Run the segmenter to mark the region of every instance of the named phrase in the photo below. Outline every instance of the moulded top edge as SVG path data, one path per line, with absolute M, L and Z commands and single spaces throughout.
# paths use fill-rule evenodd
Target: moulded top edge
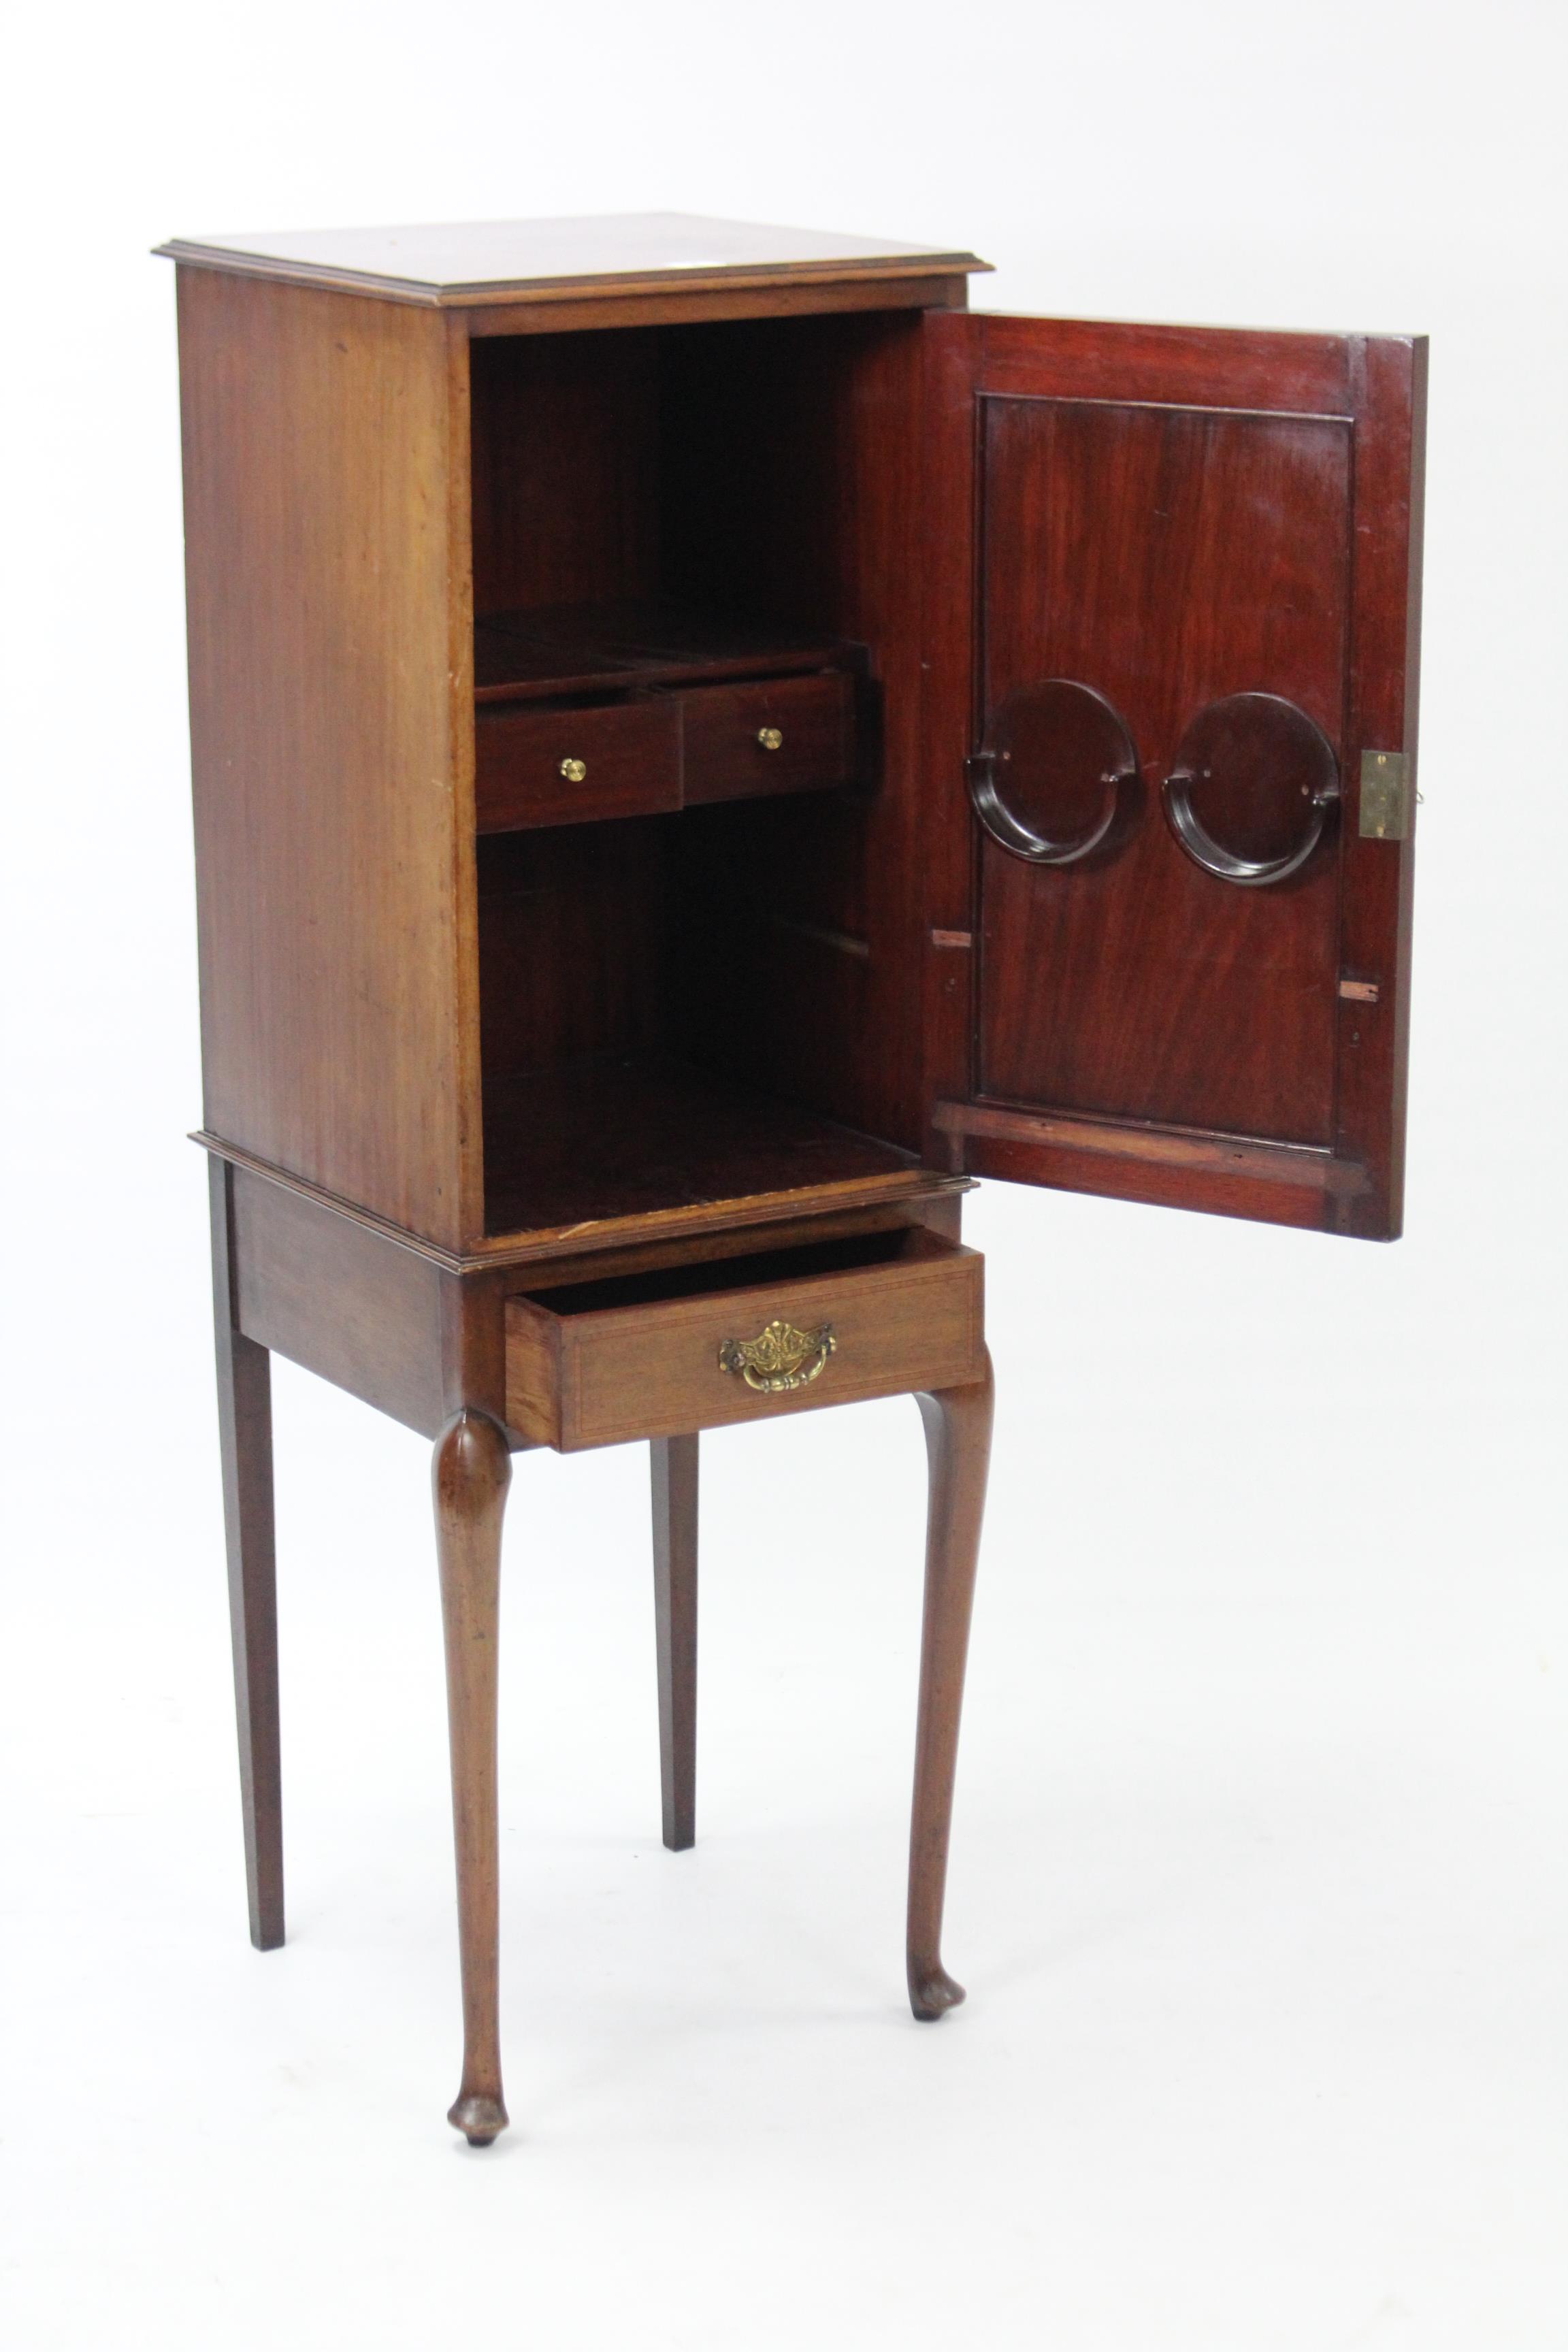
M 549 220 L 230 235 L 167 241 L 156 252 L 186 264 L 319 283 L 440 306 L 494 299 L 560 299 L 579 293 L 733 283 L 755 278 L 798 281 L 976 272 L 990 268 L 971 253 L 881 239 L 668 213 Z

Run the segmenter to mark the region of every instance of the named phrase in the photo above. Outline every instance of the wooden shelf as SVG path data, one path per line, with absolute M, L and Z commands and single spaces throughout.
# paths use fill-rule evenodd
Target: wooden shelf
M 616 1060 L 486 1081 L 486 1232 L 505 1236 L 776 1195 L 845 1188 L 904 1190 L 919 1164 L 914 1155 L 847 1129 L 795 1106 L 746 1091 L 674 1062 Z
M 644 690 L 649 687 L 699 684 L 863 666 L 862 649 L 832 636 L 731 620 L 665 602 L 556 606 L 482 615 L 475 632 L 475 695 L 479 704 Z

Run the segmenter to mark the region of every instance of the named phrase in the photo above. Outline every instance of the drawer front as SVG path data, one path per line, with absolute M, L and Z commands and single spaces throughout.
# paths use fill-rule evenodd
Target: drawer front
M 478 830 L 481 833 L 666 812 L 680 806 L 679 708 L 672 698 L 651 699 L 582 709 L 481 707 L 476 715 Z
M 568 1451 L 648 1437 L 665 1436 L 916 1390 L 963 1385 L 981 1375 L 984 1341 L 983 1262 L 981 1255 L 919 1228 L 907 1256 L 888 1264 L 631 1307 L 558 1316 L 539 1301 L 513 1298 L 507 1305 L 508 1421 L 522 1436 Z
M 684 799 L 689 803 L 829 787 L 851 782 L 855 772 L 854 679 L 844 673 L 694 689 L 685 696 Z

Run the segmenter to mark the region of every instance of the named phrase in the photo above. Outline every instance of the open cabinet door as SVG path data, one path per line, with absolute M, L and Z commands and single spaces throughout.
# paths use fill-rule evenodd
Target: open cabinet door
M 1419 340 L 1184 330 L 953 313 L 928 315 L 926 677 L 925 1070 L 931 1156 L 973 1173 L 1382 1238 L 1400 1231 L 1409 963 L 1425 346 Z

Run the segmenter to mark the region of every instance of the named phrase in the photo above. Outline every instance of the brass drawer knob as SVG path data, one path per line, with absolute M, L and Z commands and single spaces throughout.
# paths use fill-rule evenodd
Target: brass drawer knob
M 559 773 L 568 782 L 577 784 L 585 781 L 587 772 L 586 764 L 581 758 L 566 757 L 560 761 Z
M 783 748 L 783 731 L 775 726 L 764 726 L 758 730 L 757 740 L 763 749 L 769 751 L 776 751 Z
M 798 1389 L 815 1381 L 824 1370 L 829 1356 L 837 1350 L 837 1341 L 830 1323 L 805 1333 L 784 1321 L 773 1320 L 752 1341 L 725 1340 L 718 1349 L 719 1369 L 740 1377 L 748 1387 L 759 1392 L 773 1393 Z

